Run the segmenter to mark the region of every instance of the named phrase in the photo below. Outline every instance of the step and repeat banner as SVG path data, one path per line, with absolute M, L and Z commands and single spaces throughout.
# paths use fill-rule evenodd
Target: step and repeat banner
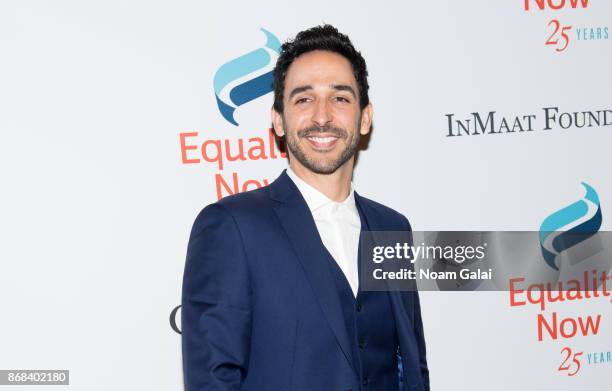
M 0 164 L 1 170 L 0 241 L 0 370 L 64 370 L 70 380 L 53 389 L 82 390 L 182 390 L 180 290 L 188 238 L 195 215 L 205 206 L 231 194 L 256 189 L 273 181 L 288 164 L 270 132 L 271 76 L 281 43 L 307 27 L 329 22 L 348 35 L 367 61 L 374 113 L 373 131 L 358 160 L 353 182 L 359 193 L 403 212 L 417 231 L 508 231 L 569 230 L 599 215 L 601 231 L 611 230 L 607 212 L 612 209 L 612 75 L 612 2 L 601 0 L 348 1 L 295 3 L 263 0 L 243 2 L 167 1 L 11 1 L 0 3 Z M 612 373 L 612 302 L 601 282 L 575 291 L 572 299 L 556 300 L 542 290 L 515 280 L 512 289 L 483 292 L 420 292 L 432 390 L 605 389 Z M 555 262 L 539 266 L 556 268 Z

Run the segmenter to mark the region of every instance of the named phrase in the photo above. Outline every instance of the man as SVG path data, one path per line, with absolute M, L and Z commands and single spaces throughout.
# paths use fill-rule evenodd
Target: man
M 347 37 L 328 24 L 300 32 L 295 39 L 284 44 L 274 71 L 274 101 L 272 120 L 276 134 L 285 139 L 290 165 L 270 186 L 228 197 L 205 208 L 196 218 L 189 241 L 183 287 L 182 320 L 184 377 L 187 391 L 222 390 L 295 391 L 400 390 L 429 390 L 429 380 L 419 300 L 416 292 L 366 292 L 359 288 L 358 246 L 360 231 L 410 231 L 407 218 L 393 210 L 358 195 L 350 184 L 359 137 L 370 132 L 373 109 L 369 102 L 366 63 Z

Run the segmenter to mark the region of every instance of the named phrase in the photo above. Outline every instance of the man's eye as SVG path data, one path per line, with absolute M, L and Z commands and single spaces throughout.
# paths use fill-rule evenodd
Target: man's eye
M 342 102 L 347 103 L 350 101 L 346 98 L 341 96 L 339 96 L 335 98 L 336 100 Z
M 295 103 L 297 104 L 302 103 L 304 103 L 308 101 L 308 98 L 301 98 L 297 99 Z

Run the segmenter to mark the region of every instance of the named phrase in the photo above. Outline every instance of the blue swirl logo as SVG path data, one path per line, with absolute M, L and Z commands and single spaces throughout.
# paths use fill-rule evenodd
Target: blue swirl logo
M 557 256 L 562 252 L 595 235 L 601 227 L 602 217 L 599 198 L 595 189 L 583 181 L 582 183 L 586 190 L 585 196 L 580 200 L 550 215 L 544 220 L 540 228 L 539 237 L 541 249 L 545 261 L 552 269 L 560 270 L 556 263 Z
M 236 108 L 242 105 L 260 97 L 272 91 L 273 76 L 271 71 L 255 76 L 245 81 L 242 81 L 245 77 L 263 69 L 271 63 L 272 59 L 270 52 L 279 54 L 281 45 L 277 37 L 261 27 L 261 31 L 266 35 L 267 41 L 264 47 L 259 48 L 223 64 L 217 71 L 214 76 L 213 84 L 217 103 L 221 114 L 226 120 L 236 126 L 239 126 L 234 117 L 234 112 Z M 221 97 L 224 89 L 230 89 L 225 101 Z

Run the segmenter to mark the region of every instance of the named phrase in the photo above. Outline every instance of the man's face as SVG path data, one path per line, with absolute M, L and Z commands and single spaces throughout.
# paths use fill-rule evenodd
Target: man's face
M 299 164 L 311 171 L 320 174 L 331 174 L 350 160 L 352 169 L 352 159 L 357 149 L 360 134 L 364 135 L 369 132 L 371 121 L 372 109 L 370 104 L 362 111 L 359 104 L 359 92 L 351 64 L 347 59 L 337 53 L 325 51 L 312 51 L 299 56 L 290 66 L 286 75 L 283 100 L 284 112 L 280 114 L 273 110 L 274 128 L 279 136 L 285 135 L 287 147 L 293 164 Z

